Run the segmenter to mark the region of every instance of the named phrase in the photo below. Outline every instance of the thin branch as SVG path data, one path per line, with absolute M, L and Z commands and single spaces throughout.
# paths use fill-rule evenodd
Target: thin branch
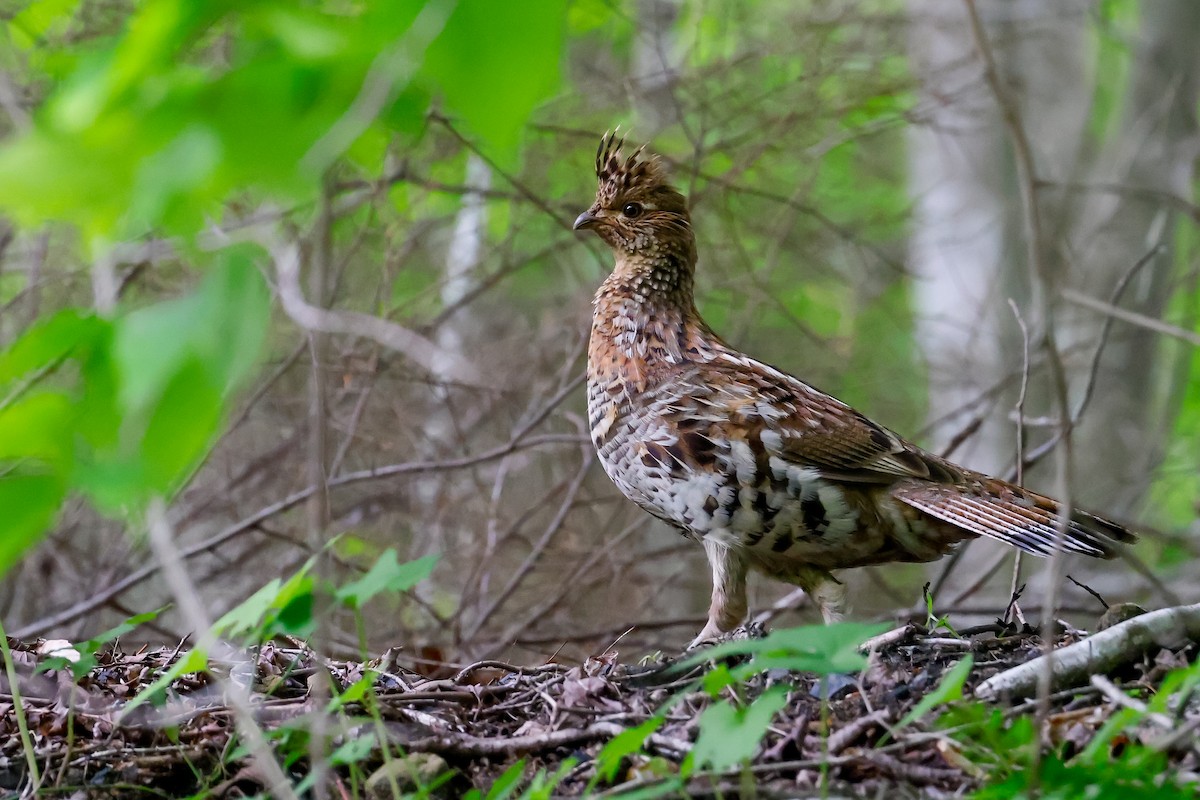
M 1070 288 L 1063 288 L 1061 292 L 1062 297 L 1068 301 L 1134 325 L 1174 338 L 1194 346 L 1200 347 L 1200 335 L 1155 318 L 1099 300 Z
M 512 574 L 504 587 L 480 614 L 465 637 L 468 642 L 473 639 L 496 611 L 504 604 L 533 568 L 562 526 L 571 507 L 595 458 L 595 452 L 589 443 L 583 447 L 584 455 L 576 474 L 567 486 L 564 498 L 553 518 L 521 564 Z
M 1054 436 L 1032 450 L 1027 454 L 1022 467 L 1029 468 L 1039 461 L 1056 446 L 1063 436 L 1078 423 L 1092 400 L 1098 379 L 1102 356 L 1107 345 L 1115 318 L 1110 315 L 1102 326 L 1098 340 L 1092 354 L 1087 381 L 1078 404 L 1072 413 L 1070 428 L 1056 432 Z M 1152 248 L 1132 265 L 1116 284 L 1110 296 L 1109 304 L 1114 306 L 1120 300 L 1129 284 L 1141 269 L 1148 265 L 1161 250 L 1161 245 Z M 1015 476 L 1017 468 L 1013 468 Z
M 306 301 L 299 284 L 300 258 L 298 246 L 293 242 L 282 243 L 277 240 L 264 243 L 272 254 L 278 278 L 278 290 L 281 303 L 286 313 L 305 330 L 354 335 L 374 340 L 388 349 L 401 353 L 430 372 L 473 385 L 486 384 L 479 369 L 457 354 L 448 352 L 429 339 L 416 332 L 380 317 L 351 311 L 334 311 L 317 307 Z
M 1015 301 L 1009 297 L 1009 304 L 1022 334 L 1022 367 L 1020 389 L 1015 405 L 1016 419 L 1016 435 L 1015 456 L 1016 472 L 1015 481 L 1018 486 L 1024 486 L 1024 455 L 1025 433 L 1024 427 L 1025 415 L 1025 405 L 1027 394 L 1030 370 L 1030 346 L 1028 329 Z M 1017 549 L 1014 556 L 1009 597 L 1015 597 L 1019 583 L 1022 558 L 1022 551 Z M 1015 607 L 1015 601 L 1010 607 Z
M 565 443 L 578 444 L 580 437 L 550 434 L 536 437 L 517 438 L 504 445 L 474 456 L 438 461 L 409 462 L 344 474 L 330 480 L 327 485 L 332 489 L 364 481 L 415 473 L 458 469 L 497 459 L 516 451 L 551 443 L 556 444 Z M 158 564 L 148 564 L 119 581 L 64 610 L 35 621 L 12 633 L 17 638 L 33 636 L 86 615 L 106 604 L 112 599 L 156 574 L 159 570 Z M 212 537 L 182 550 L 182 557 L 187 559 L 209 551 L 242 534 L 257 527 L 263 521 L 303 503 L 318 488 L 311 485 L 261 509 L 250 516 L 224 529 Z

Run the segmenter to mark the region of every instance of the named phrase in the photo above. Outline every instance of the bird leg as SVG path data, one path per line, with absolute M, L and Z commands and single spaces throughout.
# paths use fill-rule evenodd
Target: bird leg
M 802 587 L 818 607 L 826 624 L 840 622 L 844 619 L 847 605 L 846 598 L 846 586 L 830 575 L 826 574 L 807 586 L 802 583 Z
M 847 608 L 847 595 L 846 586 L 826 570 L 793 562 L 787 563 L 761 558 L 754 558 L 754 567 L 770 577 L 790 583 L 801 588 L 819 609 L 825 624 L 843 621 Z
M 745 559 L 726 544 L 706 537 L 703 542 L 712 569 L 713 587 L 707 624 L 693 641 L 691 646 L 716 638 L 736 628 L 747 615 L 746 579 L 747 565 Z

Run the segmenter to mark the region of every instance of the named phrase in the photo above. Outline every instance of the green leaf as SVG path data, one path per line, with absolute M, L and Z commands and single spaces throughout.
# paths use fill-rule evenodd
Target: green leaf
M 355 764 L 364 760 L 378 747 L 377 738 L 373 732 L 349 740 L 338 747 L 329 754 L 329 762 L 334 765 L 340 765 Z
M 202 220 L 201 211 L 188 201 L 189 195 L 196 193 L 211 181 L 220 164 L 222 144 L 215 132 L 203 124 L 196 123 L 181 131 L 160 149 L 144 158 L 136 168 L 131 188 L 131 201 L 127 209 L 127 224 L 136 230 L 151 230 L 162 221 L 172 228 L 198 227 Z
M 398 593 L 409 590 L 430 575 L 438 560 L 438 556 L 432 555 L 401 564 L 394 549 L 390 548 L 383 552 L 368 572 L 360 578 L 339 588 L 334 595 L 337 599 L 352 608 L 361 608 L 369 599 L 382 592 Z
M 21 474 L 11 472 L 6 475 L 0 475 L 0 509 L 5 510 L 0 516 L 0 575 L 5 574 L 27 549 L 37 542 L 53 521 L 66 494 L 66 483 L 61 477 L 54 475 Z
M 310 559 L 299 571 L 285 582 L 273 579 L 237 606 L 222 616 L 212 627 L 215 633 L 233 638 L 260 639 L 282 632 L 303 636 L 313 625 L 312 613 L 315 582 L 311 575 L 314 560 Z
M 911 724 L 922 717 L 935 707 L 962 698 L 965 681 L 969 676 L 974 664 L 974 655 L 968 654 L 944 675 L 936 688 L 925 696 L 896 724 L 895 729 L 899 730 Z
M 524 776 L 526 764 L 525 759 L 519 759 L 504 772 L 490 787 L 486 796 L 486 800 L 506 800 L 518 787 Z
M 723 772 L 753 757 L 775 714 L 785 706 L 787 691 L 785 687 L 777 686 L 770 688 L 746 708 L 736 708 L 730 703 L 716 703 L 705 709 L 699 720 L 699 732 L 693 750 L 697 766 L 703 767 L 707 766 L 718 772 Z
M 28 396 L 0 410 L 0 461 L 29 458 L 54 466 L 55 471 L 63 472 L 74 456 L 71 430 L 75 413 L 69 398 L 58 392 L 40 392 Z
M 425 71 L 442 91 L 448 108 L 464 120 L 469 129 L 490 143 L 500 156 L 510 160 L 515 153 L 520 129 L 536 105 L 551 95 L 559 85 L 563 38 L 566 27 L 566 0 L 534 0 L 514 5 L 485 0 L 459 0 L 441 34 L 427 51 Z
M 224 614 L 213 625 L 214 631 L 232 636 L 256 630 L 269 612 L 278 607 L 278 600 L 283 582 L 278 578 L 273 578 L 247 598 Z
M 701 681 L 701 688 L 711 697 L 716 698 L 722 690 L 738 682 L 734 677 L 727 664 L 718 664 L 704 675 Z
M 12 18 L 8 24 L 14 45 L 24 50 L 32 48 L 55 26 L 65 26 L 79 5 L 79 0 L 34 0 Z
M 351 704 L 361 701 L 374 685 L 379 676 L 378 672 L 367 670 L 364 675 L 331 700 L 328 710 L 331 713 Z
M 288 598 L 276 615 L 272 624 L 263 634 L 264 638 L 278 632 L 304 637 L 314 629 L 316 622 L 313 614 L 315 603 L 312 580 L 308 579 L 300 585 L 300 589 Z
M 246 251 L 239 249 L 225 254 L 220 263 L 207 274 L 199 290 L 184 297 L 156 304 L 128 314 L 117 323 L 115 349 L 117 367 L 121 377 L 120 399 L 127 412 L 142 412 L 154 404 L 190 358 L 197 359 L 222 395 L 231 390 L 253 367 L 264 339 L 268 307 L 265 287 Z
M 752 661 L 733 670 L 734 677 L 741 678 L 769 669 L 778 668 L 827 674 L 842 672 L 857 672 L 866 666 L 866 657 L 858 652 L 858 647 L 869 638 L 887 629 L 887 624 L 853 623 L 839 623 L 830 625 L 805 626 L 774 631 L 761 639 L 750 639 L 723 643 L 699 651 L 675 666 L 673 672 L 680 672 L 702 663 L 738 655 L 752 655 Z
M 104 336 L 110 327 L 108 323 L 77 309 L 68 309 L 36 323 L 23 333 L 10 347 L 0 354 L 0 387 L 5 387 L 13 381 L 37 370 L 49 367 L 61 360 L 86 350 Z
M 223 408 L 219 391 L 211 385 L 210 375 L 196 359 L 188 359 L 167 384 L 150 417 L 141 445 L 141 462 L 143 466 L 144 491 L 164 494 L 172 490 L 208 450 L 209 444 L 217 430 Z
M 597 778 L 610 784 L 615 778 L 623 760 L 629 756 L 640 751 L 648 738 L 664 724 L 665 718 L 656 715 L 639 725 L 625 730 L 615 736 L 600 750 L 595 759 L 596 764 L 595 769 Z

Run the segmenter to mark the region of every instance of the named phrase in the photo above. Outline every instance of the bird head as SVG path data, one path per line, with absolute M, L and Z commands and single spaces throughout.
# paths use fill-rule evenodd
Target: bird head
M 599 188 L 594 203 L 574 221 L 574 230 L 594 230 L 618 255 L 656 257 L 670 254 L 681 255 L 692 252 L 693 242 L 686 198 L 668 182 L 665 170 L 657 157 L 642 157 L 642 147 L 627 157 L 622 152 L 624 141 L 614 133 L 603 136 L 597 151 L 595 165 Z

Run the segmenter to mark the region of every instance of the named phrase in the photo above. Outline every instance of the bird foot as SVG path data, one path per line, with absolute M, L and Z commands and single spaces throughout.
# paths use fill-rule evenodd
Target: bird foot
M 752 621 L 724 633 L 714 626 L 708 625 L 687 647 L 684 652 L 690 652 L 701 648 L 732 641 L 739 641 L 764 638 L 767 632 L 765 627 L 762 623 Z

